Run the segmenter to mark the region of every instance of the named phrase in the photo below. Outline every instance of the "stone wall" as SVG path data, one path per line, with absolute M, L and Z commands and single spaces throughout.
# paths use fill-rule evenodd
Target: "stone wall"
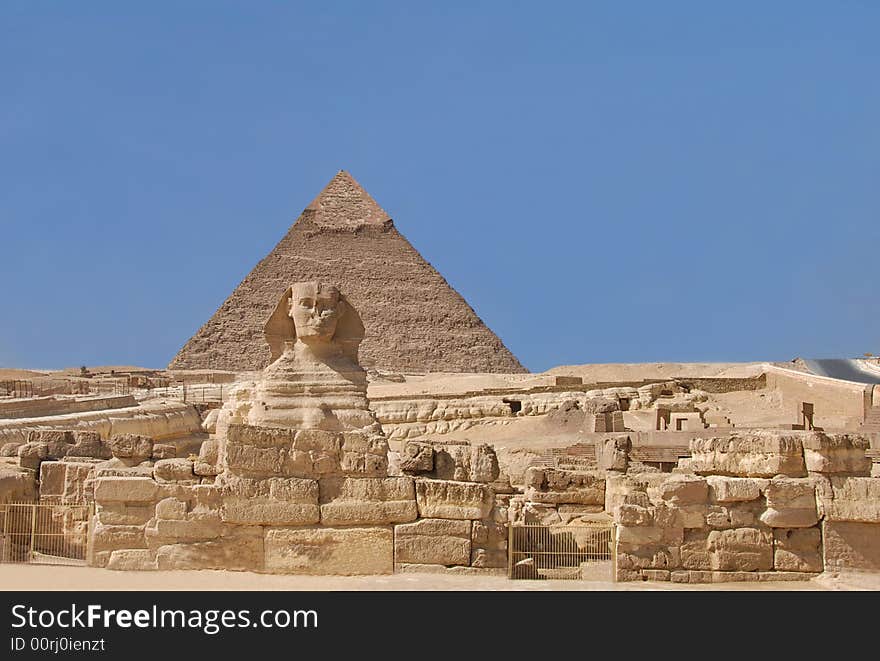
M 0 402 L 0 418 L 7 419 L 41 417 L 112 409 L 116 409 L 139 406 L 133 395 L 79 399 L 57 399 L 53 397 L 45 397 L 7 402 Z
M 618 525 L 617 580 L 664 580 L 689 583 L 738 581 L 803 580 L 828 569 L 877 568 L 878 554 L 870 549 L 880 538 L 880 509 L 873 501 L 880 493 L 880 482 L 868 476 L 871 462 L 865 456 L 868 440 L 857 435 L 766 431 L 721 438 L 695 439 L 691 444 L 692 458 L 680 461 L 681 474 L 618 475 L 608 479 L 605 506 Z
M 479 571 L 506 566 L 506 510 L 497 507 L 491 482 L 499 475 L 494 454 L 481 447 L 453 452 L 434 469 L 432 448 L 430 468 L 415 473 L 388 475 L 387 445 L 381 437 L 370 438 L 359 432 L 295 431 L 233 424 L 224 444 L 205 443 L 198 459 L 169 459 L 123 468 L 96 466 L 94 480 L 95 515 L 91 564 L 112 569 L 221 569 L 276 573 L 317 574 L 384 574 L 399 570 L 458 568 Z

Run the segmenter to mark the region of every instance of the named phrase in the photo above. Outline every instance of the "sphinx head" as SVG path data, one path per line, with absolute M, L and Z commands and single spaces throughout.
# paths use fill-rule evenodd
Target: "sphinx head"
M 336 286 L 315 282 L 292 284 L 288 315 L 293 319 L 296 337 L 308 344 L 330 342 L 335 334 L 340 317 L 345 314 L 345 305 L 340 299 L 340 292 Z
M 285 290 L 264 328 L 266 339 L 270 347 L 272 362 L 283 353 L 285 342 L 299 340 L 308 345 L 324 345 L 336 343 L 344 353 L 357 360 L 357 349 L 364 336 L 364 328 L 358 314 L 336 286 L 314 281 L 293 284 Z

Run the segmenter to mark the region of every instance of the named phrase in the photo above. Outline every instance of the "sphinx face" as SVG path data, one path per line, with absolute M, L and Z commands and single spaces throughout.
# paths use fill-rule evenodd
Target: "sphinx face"
M 335 334 L 338 322 L 343 312 L 343 304 L 340 298 L 339 290 L 335 287 L 316 283 L 302 283 L 293 286 L 289 313 L 294 322 L 297 338 L 308 344 L 330 342 Z

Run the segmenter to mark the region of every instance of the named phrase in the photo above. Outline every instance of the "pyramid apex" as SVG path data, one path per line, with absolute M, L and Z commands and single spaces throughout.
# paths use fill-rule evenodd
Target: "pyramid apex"
M 309 219 L 311 222 L 327 228 L 342 228 L 353 229 L 367 225 L 384 225 L 391 220 L 389 215 L 354 178 L 348 171 L 340 169 L 310 204 L 305 209 L 312 212 Z

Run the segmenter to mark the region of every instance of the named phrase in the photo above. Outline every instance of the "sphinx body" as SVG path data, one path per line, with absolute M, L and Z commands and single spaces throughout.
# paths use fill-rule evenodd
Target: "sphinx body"
M 360 431 L 370 435 L 381 434 L 381 426 L 369 407 L 366 391 L 366 372 L 358 364 L 357 351 L 364 334 L 363 325 L 356 311 L 336 287 L 317 282 L 296 283 L 286 290 L 265 326 L 265 334 L 271 350 L 272 361 L 263 371 L 258 381 L 241 384 L 234 390 L 217 418 L 217 430 L 220 434 L 230 423 L 290 429 L 317 429 L 329 431 Z

